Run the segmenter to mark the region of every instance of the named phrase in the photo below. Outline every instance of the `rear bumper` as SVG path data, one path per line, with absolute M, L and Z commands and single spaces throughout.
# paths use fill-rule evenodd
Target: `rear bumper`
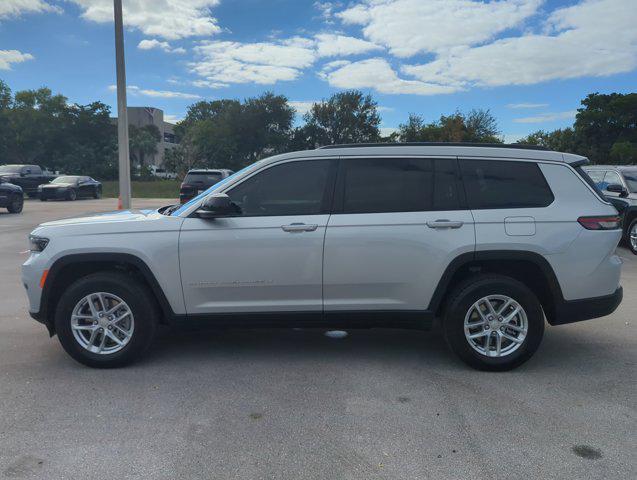
M 561 325 L 601 317 L 609 315 L 615 311 L 621 302 L 623 297 L 623 289 L 620 285 L 615 292 L 609 295 L 598 297 L 568 301 L 563 302 L 557 306 L 555 318 L 548 322 L 552 325 Z

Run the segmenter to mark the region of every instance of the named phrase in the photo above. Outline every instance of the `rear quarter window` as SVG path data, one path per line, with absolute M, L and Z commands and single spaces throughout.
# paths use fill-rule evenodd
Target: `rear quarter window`
M 466 159 L 460 161 L 461 171 L 469 208 L 477 210 L 482 209 L 535 208 L 549 206 L 554 201 L 554 196 L 538 165 L 532 162 L 488 160 L 472 160 Z

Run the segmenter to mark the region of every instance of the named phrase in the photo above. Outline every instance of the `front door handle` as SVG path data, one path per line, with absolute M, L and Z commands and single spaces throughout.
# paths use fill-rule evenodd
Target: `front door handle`
M 453 221 L 445 219 L 437 219 L 439 220 L 425 222 L 429 228 L 440 229 L 444 229 L 448 228 L 455 229 L 460 228 L 464 222 L 460 221 Z
M 281 226 L 282 230 L 286 232 L 292 232 L 290 233 L 299 232 L 309 232 L 314 231 L 318 228 L 318 224 L 291 223 L 293 224 L 285 225 Z

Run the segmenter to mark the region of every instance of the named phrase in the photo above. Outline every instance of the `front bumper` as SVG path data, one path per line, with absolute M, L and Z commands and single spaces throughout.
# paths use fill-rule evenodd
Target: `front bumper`
M 68 189 L 63 190 L 59 189 L 43 189 L 38 192 L 39 197 L 43 199 L 65 199 L 68 194 Z
M 552 325 L 561 325 L 606 316 L 614 312 L 620 304 L 623 298 L 623 289 L 620 285 L 615 292 L 609 295 L 598 297 L 568 301 L 564 301 L 560 304 L 556 306 L 556 315 L 549 323 Z

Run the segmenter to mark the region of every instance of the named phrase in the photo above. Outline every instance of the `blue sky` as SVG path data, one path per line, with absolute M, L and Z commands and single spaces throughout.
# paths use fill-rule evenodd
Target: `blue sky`
M 637 83 L 637 0 L 360 0 L 328 2 L 295 0 L 124 0 L 125 42 L 130 106 L 147 105 L 161 108 L 173 120 L 183 116 L 188 105 L 200 99 L 243 98 L 269 90 L 286 95 L 302 114 L 311 102 L 353 87 L 372 93 L 380 105 L 383 129 L 395 128 L 413 112 L 432 120 L 457 109 L 488 108 L 495 114 L 505 139 L 512 140 L 539 129 L 552 129 L 571 125 L 580 101 L 588 92 L 631 92 Z M 115 82 L 112 0 L 1 0 L 0 5 L 0 77 L 14 90 L 45 86 L 79 104 L 100 100 L 114 107 L 117 101 L 112 86 Z

